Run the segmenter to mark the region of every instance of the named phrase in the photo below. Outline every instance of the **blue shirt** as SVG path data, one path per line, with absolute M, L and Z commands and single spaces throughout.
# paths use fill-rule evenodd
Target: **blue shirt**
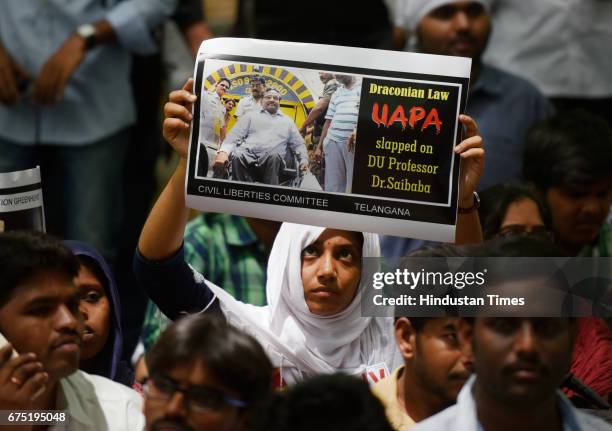
M 522 159 L 526 134 L 531 125 L 550 116 L 553 112 L 552 105 L 534 86 L 524 79 L 487 65 L 483 65 L 479 78 L 472 87 L 468 99 L 466 113 L 474 118 L 478 125 L 480 133 L 484 140 L 485 156 L 485 165 L 478 189 L 481 190 L 510 179 L 517 179 L 521 177 Z
M 479 422 L 477 415 L 477 409 L 476 402 L 473 396 L 473 388 L 476 377 L 472 376 L 464 386 L 459 395 L 456 404 L 431 417 L 417 424 L 411 431 L 483 431 L 482 425 Z M 612 426 L 598 418 L 584 413 L 573 407 L 568 399 L 564 396 L 562 392 L 558 391 L 557 396 L 558 404 L 562 417 L 564 431 L 601 431 L 612 430 Z
M 339 142 L 344 142 L 356 127 L 358 118 L 361 88 L 361 83 L 355 83 L 350 90 L 343 86 L 338 87 L 333 94 L 330 101 L 325 118 L 331 121 L 327 134 L 328 137 Z
M 177 0 L 70 0 L 18 0 L 2 2 L 2 12 L 0 16 L 0 41 L 12 58 L 27 71 L 34 80 L 47 61 L 80 25 L 106 19 L 115 31 L 118 42 L 100 45 L 86 52 L 82 62 L 73 73 L 67 83 L 63 99 L 53 105 L 42 107 L 33 104 L 27 93 L 17 105 L 9 106 L 0 104 L 0 138 L 26 145 L 43 144 L 82 145 L 98 141 L 132 124 L 135 120 L 135 111 L 130 82 L 130 53 L 148 54 L 156 52 L 156 46 L 151 34 L 151 28 L 161 22 L 173 11 Z
M 279 110 L 273 114 L 261 108 L 248 111 L 244 116 L 240 117 L 226 137 L 221 146 L 221 151 L 231 154 L 239 142 L 244 141 L 239 148 L 248 149 L 257 155 L 272 153 L 284 155 L 288 146 L 299 155 L 301 161 L 308 160 L 304 141 L 293 121 Z

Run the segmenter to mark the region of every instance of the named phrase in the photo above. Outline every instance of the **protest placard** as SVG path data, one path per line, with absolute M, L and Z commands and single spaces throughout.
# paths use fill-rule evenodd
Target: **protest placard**
M 471 67 L 471 59 L 322 45 L 235 39 L 215 39 L 202 43 L 196 62 L 194 92 L 199 96 L 194 106 L 186 185 L 188 206 L 206 211 L 223 212 L 246 216 L 441 241 L 454 241 L 457 215 L 459 158 L 452 150 L 462 137 L 458 117 L 465 107 Z
M 0 232 L 12 230 L 30 230 L 45 231 L 44 209 L 43 205 L 42 188 L 40 173 L 40 167 L 31 169 L 6 173 L 0 173 Z

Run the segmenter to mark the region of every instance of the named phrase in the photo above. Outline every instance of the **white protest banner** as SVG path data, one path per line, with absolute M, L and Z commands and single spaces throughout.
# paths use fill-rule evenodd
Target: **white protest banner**
M 40 172 L 40 167 L 35 168 L 26 170 L 4 173 L 0 173 L 0 232 L 11 230 L 35 230 L 45 232 L 44 210 Z
M 365 231 L 440 241 L 454 241 L 457 216 L 459 158 L 452 149 L 460 141 L 461 129 L 458 119 L 466 104 L 471 66 L 471 59 L 312 44 L 222 38 L 205 41 L 200 48 L 196 62 L 194 91 L 198 98 L 194 106 L 186 185 L 188 206 L 202 210 L 352 230 Z

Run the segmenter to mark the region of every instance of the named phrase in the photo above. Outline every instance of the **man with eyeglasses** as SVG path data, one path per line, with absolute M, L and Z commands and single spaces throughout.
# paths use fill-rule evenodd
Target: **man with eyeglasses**
M 214 316 L 202 315 L 191 315 L 180 320 L 165 331 L 145 357 L 150 374 L 144 386 L 145 391 L 144 412 L 146 419 L 146 431 L 170 430 L 175 431 L 241 431 L 250 429 L 253 414 L 258 406 L 268 400 L 272 386 L 272 366 L 264 351 L 256 340 Z
M 232 179 L 237 181 L 258 182 L 274 185 L 279 185 L 286 153 L 290 149 L 295 153 L 299 161 L 299 168 L 302 172 L 308 168 L 308 158 L 304 140 L 292 119 L 281 112 L 280 107 L 280 93 L 274 89 L 268 89 L 263 97 L 262 106 L 258 109 L 253 109 L 238 120 L 223 142 L 215 160 L 214 170 L 216 175 L 222 176 L 231 154 Z
M 206 176 L 210 173 L 220 142 L 225 138 L 225 123 L 226 109 L 223 101 L 223 97 L 231 87 L 231 83 L 229 79 L 225 78 L 221 78 L 210 90 L 203 93 L 201 105 L 200 135 L 200 147 L 198 157 L 198 176 Z

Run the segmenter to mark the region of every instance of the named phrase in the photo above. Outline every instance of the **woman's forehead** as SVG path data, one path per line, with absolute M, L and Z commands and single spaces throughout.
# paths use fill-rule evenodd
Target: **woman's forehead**
M 316 240 L 315 242 L 324 242 L 329 240 L 333 240 L 335 242 L 345 243 L 347 242 L 353 245 L 359 249 L 361 249 L 363 245 L 364 240 L 363 235 L 361 232 L 350 231 L 337 229 L 325 229 L 321 234 Z

